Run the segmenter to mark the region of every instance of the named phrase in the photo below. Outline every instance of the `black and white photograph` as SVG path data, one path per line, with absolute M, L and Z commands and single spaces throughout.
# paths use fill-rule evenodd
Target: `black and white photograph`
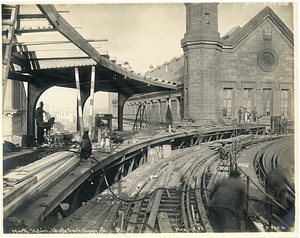
M 297 190 L 298 184 L 298 75 L 298 2 L 209 2 L 100 2 L 50 2 L 2 1 L 2 101 L 1 105 L 2 115 L 2 223 L 1 236 L 59 236 L 63 235 L 112 237 L 151 236 L 200 237 L 298 237 L 299 226 Z

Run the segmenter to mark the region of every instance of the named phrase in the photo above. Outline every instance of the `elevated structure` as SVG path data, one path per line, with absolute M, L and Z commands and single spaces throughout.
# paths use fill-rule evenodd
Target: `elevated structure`
M 111 61 L 108 55 L 102 55 L 67 22 L 60 14 L 53 5 L 37 5 L 39 12 L 34 14 L 30 13 L 24 14 L 19 13 L 19 5 L 14 6 L 3 5 L 3 12 L 8 14 L 3 14 L 3 18 L 9 18 L 9 25 L 6 36 L 4 34 L 3 46 L 6 50 L 6 57 L 3 61 L 3 69 L 7 70 L 8 77 L 3 76 L 2 84 L 4 92 L 6 92 L 7 79 L 26 82 L 28 83 L 27 107 L 27 135 L 34 135 L 34 112 L 39 96 L 48 89 L 54 86 L 58 86 L 72 88 L 76 88 L 75 79 L 75 68 L 79 69 L 82 107 L 89 95 L 91 68 L 95 65 L 95 91 L 113 92 L 118 93 L 118 129 L 122 130 L 123 125 L 122 121 L 123 107 L 126 100 L 131 96 L 138 93 L 146 93 L 167 90 L 173 90 L 177 88 L 177 84 L 172 82 L 161 79 L 148 77 L 134 72 L 117 64 L 115 60 Z M 34 41 L 25 43 L 18 42 L 18 36 L 26 34 L 51 32 L 56 31 L 69 40 L 64 43 L 73 43 L 78 49 L 74 56 L 68 57 L 61 56 L 38 58 L 36 52 L 27 50 L 30 44 L 45 45 L 57 44 L 61 42 L 50 41 L 38 42 Z M 21 28 L 22 20 L 31 21 L 29 20 L 46 19 L 49 24 L 43 27 L 29 28 Z M 3 94 L 3 104 L 6 105 L 5 98 L 5 94 Z M 33 4 L 31 8 L 36 8 Z M 4 20 L 3 24 L 8 24 Z M 15 9 L 12 13 L 11 8 Z

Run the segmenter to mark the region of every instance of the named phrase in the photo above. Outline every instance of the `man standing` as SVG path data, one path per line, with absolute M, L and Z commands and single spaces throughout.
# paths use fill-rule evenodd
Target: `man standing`
M 241 232 L 241 226 L 240 221 L 242 217 L 243 212 L 242 207 L 244 201 L 245 193 L 245 185 L 239 179 L 241 174 L 237 171 L 234 170 L 230 172 L 229 178 L 225 179 L 216 186 L 211 196 L 210 213 L 212 220 L 212 224 L 215 232 Z
M 241 123 L 243 111 L 243 107 L 241 105 L 238 111 L 239 124 L 240 123 Z
M 37 127 L 37 142 L 38 144 L 42 144 L 44 140 L 43 138 L 44 132 L 44 128 L 42 127 L 43 119 L 43 113 L 45 113 L 45 111 L 43 109 L 43 103 L 41 100 L 40 104 L 40 108 L 39 106 L 35 111 L 35 116 Z
M 253 120 L 253 122 L 255 122 L 257 121 L 257 111 L 255 106 L 252 112 Z

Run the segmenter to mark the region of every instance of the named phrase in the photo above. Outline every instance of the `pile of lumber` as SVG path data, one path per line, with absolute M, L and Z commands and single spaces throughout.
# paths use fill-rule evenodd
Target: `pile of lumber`
M 28 165 L 15 169 L 3 177 L 3 213 L 4 219 L 11 215 L 13 212 L 27 204 L 34 201 L 45 193 L 50 188 L 54 185 L 80 163 L 79 157 L 73 153 L 68 151 L 64 151 L 55 153 Z

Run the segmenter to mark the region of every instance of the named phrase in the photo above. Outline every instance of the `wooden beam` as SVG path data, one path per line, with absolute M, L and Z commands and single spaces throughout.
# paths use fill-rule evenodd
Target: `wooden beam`
M 10 191 L 6 192 L 3 196 L 3 204 L 4 208 L 6 206 L 15 199 L 28 189 L 30 187 L 34 185 L 37 181 L 37 176 L 34 176 L 14 186 Z M 6 190 L 2 191 L 5 192 L 5 191 Z
M 65 212 L 62 208 L 60 204 L 58 206 L 58 211 L 61 215 L 63 218 L 63 219 L 67 217 L 66 213 Z
M 35 162 L 22 167 L 18 168 L 4 176 L 3 175 L 3 180 L 10 181 L 15 180 L 13 181 L 21 182 L 49 168 L 60 163 L 65 160 L 70 158 L 73 154 L 73 153 L 68 151 L 64 151 L 64 152 L 55 153 L 36 161 Z
M 25 73 L 24 75 L 22 72 L 14 72 L 10 71 L 7 78 L 11 80 L 15 80 L 27 82 L 31 82 L 33 79 L 33 77 Z
M 130 174 L 132 172 L 135 160 L 136 159 L 133 159 L 130 164 L 129 168 L 128 169 L 128 174 Z
M 173 230 L 167 214 L 166 212 L 158 212 L 158 219 L 157 217 L 159 228 L 160 228 L 160 232 L 163 233 L 173 233 Z
M 45 19 L 46 17 L 42 14 L 18 14 L 17 18 L 20 19 L 36 19 L 43 18 Z
M 10 63 L 13 64 L 19 65 L 19 66 L 23 68 L 28 66 L 28 61 L 25 61 L 27 60 L 23 58 L 25 57 L 20 57 L 21 55 L 16 52 L 13 52 L 11 55 L 11 59 Z M 13 71 L 15 70 L 10 70 Z
M 104 175 L 99 175 L 101 176 L 96 189 L 95 192 L 94 196 L 98 195 L 98 193 L 99 193 L 102 186 L 104 182 Z
M 151 210 L 148 221 L 147 220 L 148 225 L 153 229 L 157 218 L 157 215 L 159 208 L 162 196 L 165 191 L 164 189 L 161 189 L 156 191 L 153 201 L 153 206 L 152 204 Z M 161 176 L 157 187 L 163 187 L 167 178 L 167 171 L 165 170 Z M 153 231 L 148 227 L 146 227 L 145 232 L 146 233 L 153 233 Z
M 44 45 L 61 44 L 70 44 L 73 42 L 67 41 L 39 41 L 41 42 L 36 41 L 34 42 L 27 42 L 29 43 L 23 42 L 14 42 L 15 45 Z M 107 39 L 101 39 L 97 40 L 85 40 L 88 42 L 104 42 L 109 40 Z
M 16 28 L 15 33 L 16 34 L 19 35 L 17 34 L 33 33 L 38 33 L 51 32 L 58 31 L 54 28 L 38 28 L 34 29 L 25 29 L 17 30 Z
M 71 213 L 76 210 L 77 206 L 78 199 L 82 188 L 80 185 L 76 190 L 75 190 L 73 199 L 69 209 Z
M 15 199 L 5 207 L 4 206 L 3 213 L 3 217 L 5 218 L 22 206 L 29 202 L 34 200 L 35 199 L 48 189 L 54 185 L 58 181 L 67 174 L 70 170 L 74 168 L 78 165 L 80 161 L 77 156 L 73 156 L 73 157 L 65 162 L 60 166 L 53 171 L 51 171 L 51 167 L 43 173 L 45 173 L 45 174 L 40 181 L 39 181 L 31 187 L 25 192 L 20 196 Z
M 57 60 L 69 60 L 84 59 L 90 59 L 90 57 L 83 56 L 79 57 L 81 56 L 77 57 L 59 57 L 45 58 L 29 59 L 31 61 L 42 61 Z

